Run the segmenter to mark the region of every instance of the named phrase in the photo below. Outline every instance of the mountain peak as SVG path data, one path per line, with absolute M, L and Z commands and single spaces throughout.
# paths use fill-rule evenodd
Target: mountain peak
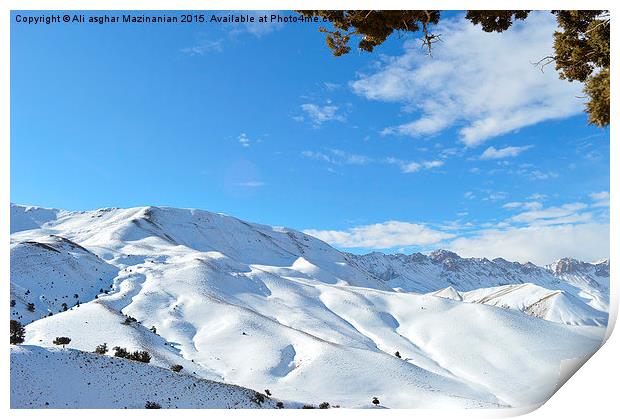
M 451 251 L 450 251 L 443 249 L 438 249 L 429 253 L 429 257 L 434 260 L 437 261 L 442 262 L 448 259 L 462 259 L 459 255 Z

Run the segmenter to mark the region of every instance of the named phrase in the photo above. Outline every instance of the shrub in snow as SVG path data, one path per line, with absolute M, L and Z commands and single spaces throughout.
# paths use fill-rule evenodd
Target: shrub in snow
M 127 350 L 127 349 L 117 346 L 112 349 L 115 351 L 114 354 L 115 357 L 128 358 L 129 354 L 129 353 Z
M 149 363 L 151 358 L 147 351 L 136 351 L 132 353 L 131 353 L 128 358 L 129 359 L 145 363 Z
M 19 321 L 15 320 L 10 320 L 10 344 L 19 344 L 24 342 L 25 330 L 23 326 Z
M 16 303 L 17 302 L 13 299 L 11 299 L 10 302 L 10 307 L 15 307 Z
M 152 332 L 156 334 L 157 332 L 156 328 L 157 327 L 153 326 L 150 328 L 151 332 Z
M 132 323 L 137 321 L 136 319 L 131 316 L 126 316 L 125 320 L 123 322 L 124 325 L 128 325 Z
M 276 407 L 280 409 L 281 409 L 285 406 L 284 405 L 282 401 L 278 401 L 276 404 Z
M 379 405 L 380 403 L 379 399 L 377 397 L 373 397 L 372 403 L 375 405 Z
M 322 409 L 328 409 L 330 408 L 330 404 L 327 402 L 323 402 L 319 404 L 319 408 Z
M 35 311 L 35 307 L 34 303 L 28 303 L 27 306 L 27 310 L 31 312 L 34 312 Z
M 70 343 L 71 339 L 67 337 L 56 337 L 54 341 L 53 340 L 53 344 L 58 345 L 62 345 L 64 349 L 65 345 L 66 345 Z
M 148 409 L 161 409 L 161 405 L 155 402 L 153 402 L 147 401 L 145 404 L 145 408 Z
M 177 364 L 172 366 L 171 367 L 170 369 L 175 372 L 180 372 L 183 368 L 183 366 Z
M 265 397 L 263 394 L 256 392 L 255 392 L 254 396 L 250 400 L 259 405 L 265 402 Z
M 303 404 L 302 409 L 315 409 L 315 407 L 311 405 L 306 405 L 308 404 L 304 405 Z
M 265 389 L 265 393 L 267 396 L 271 396 L 272 394 L 269 389 Z
M 96 347 L 94 352 L 101 355 L 106 354 L 108 350 L 106 342 L 101 345 L 99 345 Z
M 398 352 L 400 351 L 396 351 L 394 355 L 398 358 L 400 359 L 401 357 L 400 353 Z
M 114 356 L 117 357 L 128 359 L 145 363 L 149 363 L 151 358 L 147 351 L 139 351 L 129 352 L 126 348 L 122 348 L 116 345 L 113 349 L 115 351 Z

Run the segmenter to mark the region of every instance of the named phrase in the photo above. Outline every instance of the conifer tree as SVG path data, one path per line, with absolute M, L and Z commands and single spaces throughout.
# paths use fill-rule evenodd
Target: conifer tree
M 19 344 L 24 342 L 25 334 L 25 329 L 19 321 L 15 320 L 10 320 L 10 343 L 14 345 Z
M 551 12 L 555 15 L 559 28 L 554 34 L 554 51 L 552 55 L 541 57 L 537 64 L 543 69 L 547 65 L 554 63 L 561 79 L 585 83 L 584 92 L 588 99 L 585 111 L 589 114 L 589 123 L 602 127 L 610 124 L 610 13 L 606 10 L 556 10 Z M 327 19 L 331 28 L 320 26 L 319 31 L 326 34 L 326 43 L 335 56 L 341 56 L 351 51 L 350 41 L 358 38 L 358 48 L 363 51 L 371 52 L 395 32 L 401 33 L 422 32 L 422 45 L 427 48 L 430 56 L 434 44 L 440 40 L 441 34 L 433 32 L 433 28 L 440 22 L 441 12 L 437 10 L 307 10 L 298 12 L 305 16 L 317 16 Z M 487 32 L 502 32 L 509 29 L 516 20 L 525 20 L 531 12 L 526 10 L 469 10 L 465 18 Z
M 69 344 L 71 340 L 70 338 L 66 337 L 56 337 L 54 341 L 53 340 L 53 344 L 58 345 L 62 345 L 64 349 L 65 347 L 65 345 Z

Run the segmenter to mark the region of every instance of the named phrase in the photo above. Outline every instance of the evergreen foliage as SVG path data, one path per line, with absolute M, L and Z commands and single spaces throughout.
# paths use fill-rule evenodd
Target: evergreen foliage
M 25 329 L 19 321 L 15 320 L 10 320 L 10 344 L 19 344 L 24 342 L 25 334 Z
M 554 34 L 554 54 L 546 57 L 540 57 L 538 64 L 543 71 L 546 65 L 554 63 L 561 79 L 585 83 L 584 92 L 588 99 L 585 110 L 589 114 L 589 123 L 602 127 L 610 124 L 610 13 L 606 10 L 557 10 L 551 12 L 557 17 L 558 29 Z M 353 38 L 359 39 L 358 48 L 363 51 L 371 52 L 385 41 L 395 31 L 400 33 L 415 32 L 422 32 L 422 43 L 431 55 L 433 44 L 440 40 L 441 35 L 432 32 L 431 28 L 439 23 L 442 12 L 435 10 L 306 10 L 297 12 L 304 16 L 316 16 L 330 20 L 331 29 L 321 26 L 318 30 L 326 34 L 326 44 L 331 49 L 334 56 L 341 56 L 351 51 L 350 42 Z M 516 20 L 525 20 L 531 11 L 525 10 L 469 10 L 465 18 L 487 32 L 502 32 L 509 29 Z

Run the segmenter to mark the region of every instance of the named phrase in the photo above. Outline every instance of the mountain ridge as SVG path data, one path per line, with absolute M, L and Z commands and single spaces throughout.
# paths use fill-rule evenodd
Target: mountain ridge
M 144 207 L 73 212 L 58 210 L 39 211 L 11 205 L 16 226 L 38 226 L 11 234 L 11 317 L 26 322 L 26 344 L 51 347 L 56 336 L 71 337 L 70 348 L 88 352 L 101 343 L 151 352 L 153 365 L 165 367 L 174 362 L 196 376 L 256 389 L 269 388 L 281 398 L 316 404 L 324 401 L 349 407 L 366 406 L 376 396 L 388 407 L 484 407 L 517 406 L 539 403 L 554 391 L 557 372 L 563 360 L 588 356 L 599 345 L 605 330 L 607 287 L 594 279 L 595 266 L 575 264 L 579 271 L 562 269 L 558 277 L 546 268 L 513 262 L 466 259 L 445 250 L 426 255 L 355 255 L 342 252 L 313 237 L 291 229 L 251 223 L 221 214 L 165 207 Z M 492 287 L 526 285 L 517 292 L 505 292 Z M 444 295 L 428 294 L 452 286 Z

